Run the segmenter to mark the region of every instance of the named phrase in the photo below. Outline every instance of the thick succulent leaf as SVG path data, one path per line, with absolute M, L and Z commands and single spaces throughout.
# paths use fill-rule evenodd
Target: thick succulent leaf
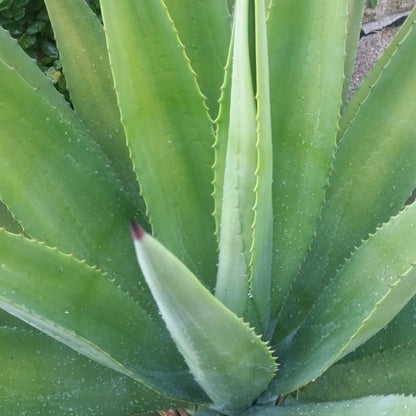
M 326 416 L 351 416 L 374 415 L 403 416 L 413 416 L 416 411 L 416 398 L 397 395 L 391 395 L 389 396 L 372 396 L 354 400 L 334 402 L 320 403 L 303 404 L 287 406 L 259 407 L 254 407 L 242 415 L 244 416 L 299 416 L 303 415 Z
M 213 165 L 213 170 L 214 174 L 213 183 L 214 210 L 213 214 L 216 226 L 215 233 L 218 242 L 220 239 L 220 229 L 222 213 L 225 168 L 227 155 L 227 147 L 229 130 L 230 112 L 231 84 L 232 66 L 234 45 L 233 40 L 235 35 L 232 35 L 227 62 L 224 71 L 224 80 L 221 89 L 221 96 L 219 102 L 219 113 L 215 123 L 215 140 L 214 144 L 215 156 L 215 161 Z
M 135 201 L 140 202 L 139 191 L 137 181 L 133 171 L 120 118 L 107 51 L 104 29 L 96 16 L 84 0 L 46 0 L 45 3 L 50 17 L 64 69 L 66 81 L 71 98 L 77 114 L 89 130 L 95 137 L 114 166 L 121 179 L 126 186 L 130 195 L 134 195 Z
M 391 321 L 413 296 L 416 292 L 416 276 L 414 242 L 416 238 L 416 203 L 407 208 L 380 229 L 357 249 L 353 255 L 341 268 L 331 283 L 320 296 L 311 312 L 302 324 L 277 346 L 277 351 L 282 364 L 272 388 L 274 392 L 285 393 L 295 390 L 322 374 L 328 367 L 363 343 Z
M 345 362 L 360 359 L 381 352 L 399 347 L 404 345 L 408 345 L 416 341 L 416 327 L 415 323 L 416 311 L 416 297 L 414 297 L 387 326 L 382 329 L 374 336 L 356 350 L 347 355 L 342 361 Z
M 316 231 L 317 235 L 311 251 L 289 296 L 290 302 L 281 318 L 282 326 L 280 336 L 288 333 L 298 325 L 335 272 L 356 246 L 380 225 L 401 209 L 411 194 L 416 184 L 416 165 L 413 158 L 416 153 L 416 125 L 414 121 L 415 111 L 413 92 L 416 88 L 416 71 L 408 70 L 413 64 L 412 58 L 416 53 L 416 28 L 412 23 L 416 18 L 416 9 L 395 41 L 382 60 L 385 66 L 375 68 L 369 79 L 373 82 L 364 84 L 358 94 L 361 99 L 358 105 L 355 101 L 349 105 L 356 106 L 357 112 L 352 117 L 348 106 L 343 116 L 350 120 L 348 127 L 344 125 L 344 133 L 335 156 L 334 167 L 327 192 L 327 199 Z M 361 95 L 364 88 L 366 96 Z
M 156 410 L 174 406 L 179 408 L 182 404 L 168 399 L 122 375 L 94 362 L 41 334 L 18 329 L 0 327 L 0 355 L 3 359 L 0 374 L 0 412 L 2 416 L 31 415 L 40 414 L 44 415 L 81 416 L 134 416 L 156 414 Z
M 160 318 L 154 319 L 145 311 L 128 295 L 120 290 L 113 281 L 96 269 L 92 268 L 70 256 L 66 255 L 35 241 L 0 230 L 0 307 L 10 313 L 95 361 L 166 393 L 172 396 L 198 400 L 203 396 L 189 374 L 182 358 L 177 351 Z M 180 377 L 181 383 L 175 382 Z
M 90 264 L 95 264 L 117 278 L 126 290 L 137 292 L 137 269 L 135 264 L 133 248 L 126 229 L 126 220 L 138 210 L 99 146 L 89 135 L 62 97 L 46 79 L 33 61 L 26 57 L 16 44 L 4 31 L 0 31 L 0 122 L 2 126 L 0 169 L 0 197 L 27 233 L 33 237 L 48 241 L 50 245 L 59 246 L 63 252 L 75 253 L 79 258 L 86 258 Z M 144 292 L 144 299 L 148 300 L 148 292 Z
M 53 107 L 69 107 L 62 95 L 57 93 L 56 89 L 52 87 L 50 80 L 41 73 L 34 60 L 30 59 L 26 53 L 22 50 L 15 39 L 11 37 L 7 31 L 0 27 L 0 60 L 2 64 L 15 69 L 17 74 L 28 84 L 33 88 L 37 90 L 48 103 Z M 76 116 L 71 112 L 66 111 L 64 115 L 68 117 L 68 121 L 75 121 Z
M 162 245 L 139 226 L 133 224 L 133 233 L 138 260 L 147 282 L 158 305 L 163 318 L 179 350 L 184 357 L 195 379 L 208 395 L 217 410 L 228 411 L 249 406 L 267 386 L 276 369 L 276 364 L 269 348 L 249 327 L 207 290 L 189 270 Z
M 235 25 L 233 32 L 234 38 L 233 62 L 231 84 L 230 110 L 226 158 L 224 175 L 223 196 L 220 228 L 218 273 L 215 294 L 220 301 L 239 316 L 243 316 L 247 307 L 249 290 L 250 268 L 253 240 L 254 209 L 256 201 L 255 189 L 256 185 L 257 149 L 256 151 L 257 135 L 256 110 L 250 63 L 250 53 L 248 45 L 249 34 L 248 30 L 249 0 L 237 0 L 234 13 Z
M 250 289 L 249 306 L 253 305 L 255 318 L 251 318 L 251 313 L 246 314 L 251 322 L 255 322 L 258 329 L 268 338 L 268 329 L 270 310 L 270 295 L 271 279 L 273 220 L 272 195 L 273 156 L 272 147 L 272 138 L 270 108 L 270 93 L 268 56 L 265 0 L 256 0 L 255 5 L 255 34 L 257 103 L 257 165 L 255 173 L 256 178 L 255 193 L 254 218 L 252 226 L 253 232 L 253 240 L 251 249 L 250 274 Z
M 343 89 L 347 11 L 347 0 L 322 1 L 282 0 L 274 2 L 269 13 L 268 26 L 273 142 L 273 197 L 274 229 L 272 298 L 273 314 L 275 318 L 312 241 L 316 224 L 324 198 L 324 189 L 330 169 L 335 142 Z
M 186 52 L 190 59 L 192 68 L 195 70 L 198 83 L 202 92 L 206 97 L 206 101 L 211 117 L 216 118 L 218 114 L 218 101 L 220 94 L 220 87 L 223 81 L 225 64 L 227 59 L 231 33 L 231 21 L 226 0 L 215 1 L 195 0 L 163 0 L 173 21 L 179 37 L 186 48 Z
M 101 3 L 110 57 L 122 118 L 132 157 L 146 205 L 151 215 L 150 219 L 154 233 L 161 241 L 210 287 L 214 286 L 216 261 L 217 257 L 214 230 L 212 190 L 212 165 L 214 161 L 212 126 L 194 75 L 173 23 L 162 1 L 139 2 L 132 0 L 118 2 L 103 0 Z
M 416 377 L 416 342 L 402 346 L 364 358 L 334 365 L 313 383 L 309 384 L 300 390 L 299 395 L 300 400 L 313 401 L 343 400 L 371 395 L 402 394 L 408 395 L 415 393 Z

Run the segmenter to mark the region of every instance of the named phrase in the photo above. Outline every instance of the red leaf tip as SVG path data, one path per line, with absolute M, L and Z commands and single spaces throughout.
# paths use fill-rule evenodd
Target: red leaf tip
M 140 240 L 144 237 L 145 233 L 145 231 L 142 226 L 133 220 L 131 220 L 130 223 L 132 235 L 135 240 Z

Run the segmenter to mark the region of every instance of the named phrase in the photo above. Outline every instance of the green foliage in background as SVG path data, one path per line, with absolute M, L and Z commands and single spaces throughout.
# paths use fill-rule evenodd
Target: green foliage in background
M 416 310 L 416 204 L 411 197 L 416 187 L 415 101 L 416 9 L 412 13 L 352 99 L 347 100 L 364 4 L 364 0 L 223 0 L 219 1 L 191 0 L 101 0 L 102 23 L 84 0 L 45 0 L 60 54 L 73 108 L 6 30 L 0 30 L 0 277 L 0 415 L 133 416 L 153 414 L 211 416 L 354 416 L 371 415 L 410 416 L 416 413 L 416 335 L 414 321 Z M 6 1 L 12 24 L 19 9 Z
M 8 30 L 13 37 L 17 39 L 20 46 L 31 57 L 36 60 L 39 66 L 52 82 L 59 91 L 69 100 L 69 94 L 66 87 L 65 77 L 62 71 L 62 65 L 49 17 L 44 0 L 0 0 L 0 26 Z M 87 2 L 96 14 L 100 16 L 100 9 L 99 0 L 89 0 Z

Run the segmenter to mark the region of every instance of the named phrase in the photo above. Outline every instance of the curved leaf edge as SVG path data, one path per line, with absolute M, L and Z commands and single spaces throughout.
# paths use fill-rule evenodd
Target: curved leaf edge
M 408 263 L 407 269 L 400 273 L 395 275 L 395 281 L 387 286 L 385 293 L 378 295 L 378 300 L 374 303 L 372 308 L 369 312 L 356 327 L 355 331 L 346 340 L 338 351 L 332 354 L 323 364 L 320 370 L 314 373 L 306 379 L 297 387 L 288 389 L 283 392 L 289 393 L 301 387 L 318 378 L 333 365 L 349 353 L 353 351 L 373 336 L 395 317 L 394 316 L 387 322 L 385 322 L 381 325 L 377 320 L 376 314 L 383 302 L 389 299 L 389 295 L 403 282 L 407 276 L 416 270 L 416 253 L 415 258 Z M 287 351 L 293 339 L 301 328 L 307 324 L 310 317 L 314 312 L 316 308 L 326 304 L 325 299 L 327 299 L 331 289 L 331 283 L 336 282 L 337 274 L 346 266 L 350 263 L 355 254 L 363 247 L 375 238 L 379 232 L 389 226 L 395 219 L 399 219 L 402 214 L 411 210 L 416 212 L 416 202 L 408 206 L 405 206 L 399 214 L 391 217 L 389 221 L 378 227 L 376 231 L 370 235 L 368 239 L 362 241 L 361 245 L 355 248 L 351 255 L 339 268 L 327 286 L 315 300 L 308 314 L 304 317 L 302 321 L 292 333 L 278 343 L 271 345 L 276 345 L 277 352 L 281 351 L 280 356 L 284 355 L 284 351 Z M 269 389 L 264 396 L 266 399 L 273 396 L 276 391 L 276 386 L 280 381 L 275 377 L 272 382 Z M 370 322 L 370 333 L 360 334 L 368 322 Z M 376 319 L 376 327 L 378 328 L 375 332 L 374 323 L 370 320 L 375 317 Z M 362 337 L 357 341 L 359 335 Z M 282 377 L 286 377 L 285 373 Z
M 299 262 L 297 270 L 294 272 L 292 280 L 286 291 L 286 293 L 283 297 L 274 317 L 270 323 L 270 330 L 273 336 L 275 328 L 285 310 L 285 307 L 290 300 L 290 294 L 297 281 L 302 268 L 306 261 L 309 253 L 312 249 L 317 235 L 316 231 L 324 209 L 324 206 L 327 201 L 326 195 L 327 189 L 331 186 L 330 181 L 331 173 L 334 169 L 334 164 L 336 157 L 336 153 L 338 145 L 336 139 L 337 133 L 335 133 L 333 146 L 330 156 L 331 158 L 327 173 L 327 177 L 323 186 L 321 189 L 321 201 L 319 210 L 315 219 L 314 230 L 309 240 L 309 244 Z M 351 19 L 349 9 L 350 5 L 348 1 L 345 4 L 347 17 L 344 28 L 344 60 L 345 64 L 342 70 L 342 78 L 339 86 L 341 91 L 345 90 L 345 85 L 348 81 L 349 76 L 347 72 L 346 62 L 349 54 L 348 41 L 348 37 L 350 34 L 349 28 Z M 343 112 L 342 104 L 343 104 L 342 94 L 341 94 L 336 125 L 338 132 L 339 130 Z M 273 0 L 270 0 L 269 8 L 268 9 L 270 14 L 273 7 Z M 275 343 L 276 339 L 273 339 L 273 343 Z
M 389 220 L 380 225 L 376 228 L 374 232 L 368 234 L 368 238 L 362 239 L 360 245 L 354 246 L 348 256 L 345 257 L 343 263 L 340 264 L 326 287 L 327 288 L 329 287 L 331 282 L 335 279 L 338 274 L 351 260 L 354 256 L 361 248 L 363 246 L 376 237 L 379 231 L 383 230 L 387 226 L 404 212 L 411 208 L 412 205 L 415 205 L 414 209 L 416 210 L 416 201 L 409 205 L 404 206 L 400 212 L 390 217 Z M 416 268 L 416 254 L 415 256 L 415 261 L 410 263 L 409 267 L 406 271 L 401 274 L 397 276 L 396 275 L 397 279 L 395 283 L 390 286 L 389 292 L 397 285 L 399 284 L 401 280 L 407 276 L 410 272 Z M 308 314 L 299 325 L 298 327 L 302 326 L 311 312 L 314 308 L 317 303 L 326 296 L 325 290 L 316 298 Z M 385 298 L 383 295 L 378 303 L 374 307 L 373 312 L 376 310 Z M 363 324 L 366 323 L 364 319 Z M 351 341 L 354 337 L 352 335 Z M 388 294 L 386 292 L 386 297 Z
M 212 401 L 211 409 L 227 413 L 247 408 L 251 388 L 246 388 L 244 397 L 236 387 L 240 383 L 248 375 L 241 373 L 242 367 L 236 368 L 235 364 L 226 372 L 225 365 L 229 367 L 235 356 L 229 353 L 241 354 L 240 345 L 224 335 L 224 329 L 229 331 L 234 330 L 234 336 L 248 343 L 246 350 L 250 356 L 254 354 L 263 362 L 251 361 L 244 361 L 242 356 L 238 355 L 239 361 L 248 365 L 252 364 L 250 376 L 256 379 L 254 390 L 258 390 L 260 385 L 265 389 L 277 371 L 278 367 L 273 348 L 257 334 L 255 329 L 229 309 L 205 287 L 187 267 L 158 241 L 132 220 L 131 229 L 137 255 L 137 259 L 172 337 L 195 379 Z M 235 384 L 231 390 L 239 400 L 228 391 L 223 391 L 224 383 L 221 379 Z M 177 288 L 181 279 L 186 291 Z M 199 342 L 203 342 L 203 355 L 198 348 Z M 227 324 L 218 325 L 218 318 Z M 205 318 L 210 314 L 211 320 Z M 218 361 L 213 362 L 214 356 Z M 201 303 L 205 308 L 200 308 Z
M 94 343 L 75 332 L 57 324 L 53 321 L 35 313 L 34 311 L 28 309 L 23 305 L 19 305 L 0 294 L 0 308 L 10 314 L 50 337 L 84 355 L 90 359 L 129 377 L 155 392 L 164 396 L 169 397 L 144 380 L 135 373 Z M 80 260 L 71 253 L 64 253 L 57 247 L 49 246 L 44 242 L 37 239 L 30 239 L 22 234 L 15 234 L 0 228 L 0 233 L 5 233 L 14 238 L 22 238 L 26 240 L 31 244 L 39 245 L 43 247 L 47 250 L 52 251 L 91 270 L 112 284 L 116 290 L 120 292 L 134 303 L 140 306 L 139 302 L 135 299 L 131 297 L 129 293 L 123 290 L 119 285 L 115 286 L 115 279 L 109 277 L 107 273 L 103 271 L 97 266 L 87 264 L 86 260 Z
M 371 94 L 374 87 L 382 77 L 383 73 L 389 65 L 405 40 L 412 30 L 415 30 L 416 24 L 416 6 L 407 18 L 382 55 L 373 67 L 356 92 L 347 104 L 340 120 L 339 130 L 337 136 L 337 142 L 341 141 L 356 117 L 361 110 L 362 106 Z
M 321 416 L 360 416 L 364 414 L 385 414 L 391 416 L 413 416 L 416 409 L 416 397 L 411 395 L 387 395 L 385 396 L 369 396 L 357 399 L 338 401 L 311 403 L 306 403 L 295 400 L 287 400 L 280 406 L 253 406 L 241 416 L 294 416 L 314 414 Z
M 162 3 L 172 27 L 174 33 L 178 41 L 178 45 L 181 49 L 188 66 L 193 76 L 196 88 L 199 94 L 203 101 L 204 108 L 205 108 L 208 119 L 212 122 L 214 121 L 209 112 L 209 108 L 207 102 L 207 97 L 203 93 L 200 87 L 198 80 L 198 74 L 194 69 L 192 65 L 192 60 L 188 55 L 186 51 L 186 45 L 182 42 L 179 31 L 177 30 L 175 22 L 170 13 L 165 1 L 161 0 Z
M 340 361 L 327 370 L 322 376 L 312 383 L 308 384 L 299 393 L 300 400 L 307 401 L 348 400 L 360 397 L 364 395 L 397 394 L 413 394 L 413 380 L 403 380 L 400 365 L 401 365 L 412 372 L 413 368 L 409 363 L 414 361 L 414 357 L 416 353 L 416 344 L 414 339 L 413 341 L 396 345 L 379 351 L 344 362 Z M 372 377 L 377 377 L 376 381 L 377 387 L 371 381 Z M 377 371 L 382 372 L 378 378 Z

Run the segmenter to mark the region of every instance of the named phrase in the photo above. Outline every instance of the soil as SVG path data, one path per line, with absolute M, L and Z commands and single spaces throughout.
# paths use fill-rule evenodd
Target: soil
M 379 0 L 376 8 L 367 7 L 364 12 L 363 25 L 357 55 L 357 61 L 353 76 L 351 87 L 351 92 L 355 91 L 365 76 L 388 45 L 410 11 L 416 4 L 416 0 Z

